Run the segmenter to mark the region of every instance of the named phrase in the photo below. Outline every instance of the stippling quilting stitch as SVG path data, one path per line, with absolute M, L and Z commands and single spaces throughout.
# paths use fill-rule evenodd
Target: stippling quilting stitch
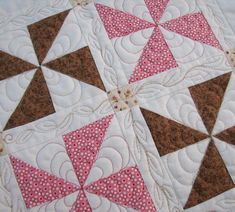
M 14 112 L 11 116 L 7 123 L 5 127 L 5 130 L 26 124 L 46 116 L 55 112 L 51 98 L 42 72 L 40 68 L 36 71 L 36 72 L 24 95 L 24 96 Z
M 221 47 L 202 13 L 195 13 L 191 14 L 159 24 L 160 19 L 164 13 L 166 7 L 169 1 L 156 1 L 146 0 L 145 3 L 155 23 L 151 25 L 145 20 L 145 25 L 141 22 L 133 21 L 138 17 L 133 17 L 129 14 L 100 4 L 96 4 L 96 7 L 101 19 L 103 22 L 110 39 L 117 37 L 124 36 L 137 31 L 151 27 L 154 28 L 153 32 L 141 55 L 134 71 L 129 80 L 129 84 L 165 71 L 175 68 L 178 66 L 166 42 L 159 26 L 160 26 L 168 30 L 176 32 L 193 40 L 208 44 L 217 48 L 221 48 Z
M 231 142 L 231 136 L 234 134 L 229 134 L 230 129 L 218 135 L 212 135 L 212 131 L 216 122 L 217 116 L 223 100 L 231 75 L 231 73 L 229 73 L 189 88 L 189 90 L 200 115 L 207 129 L 208 134 L 201 133 L 168 119 L 149 111 L 142 109 L 143 114 L 152 133 L 153 138 L 161 156 L 184 148 L 207 138 L 211 137 L 208 147 L 198 172 L 187 201 L 183 208 L 187 209 L 201 203 L 228 190 L 234 188 L 234 183 L 214 143 L 212 136 L 217 137 L 226 142 L 227 140 Z
M 49 17 L 31 25 L 28 28 L 40 65 L 38 68 L 24 61 L 3 52 L 1 52 L 2 58 L 2 62 L 0 63 L 1 69 L 1 79 L 8 78 L 34 68 L 38 69 L 24 94 L 21 101 L 8 121 L 4 129 L 5 130 L 26 124 L 51 114 L 55 112 L 54 106 L 41 69 L 41 65 L 48 67 L 87 83 L 94 85 L 103 90 L 105 89 L 88 47 L 85 47 L 62 57 L 44 64 L 43 61 L 65 20 L 68 15 L 69 11 L 65 11 L 63 12 Z
M 90 51 L 88 47 L 83 48 L 69 54 L 49 62 L 45 64 L 45 66 L 52 69 L 72 77 L 83 82 L 93 85 L 100 89 L 105 90 L 103 83 L 101 79 L 98 71 Z
M 33 65 L 22 60 L 18 58 L 8 54 L 2 51 L 0 51 L 0 65 L 1 69 L 0 76 L 0 80 L 4 80 L 5 79 L 14 76 L 23 72 L 31 70 L 37 67 Z
M 50 201 L 64 197 L 78 190 L 78 196 L 72 207 L 71 211 L 91 211 L 90 203 L 88 201 L 86 197 L 85 192 L 93 193 L 99 196 L 103 196 L 110 200 L 119 204 L 125 206 L 141 211 L 156 211 L 155 207 L 143 181 L 142 177 L 137 167 L 126 167 L 118 172 L 106 178 L 100 179 L 90 184 L 86 184 L 86 180 L 95 161 L 105 136 L 107 130 L 114 115 L 110 115 L 75 131 L 69 133 L 63 136 L 67 153 L 70 159 L 79 182 L 79 185 L 72 184 L 51 174 L 30 165 L 12 156 L 10 156 L 11 161 L 17 181 L 21 190 L 27 208 L 31 208 Z
M 200 2 L 200 9 L 191 1 L 183 0 L 183 4 L 175 5 L 174 1 L 164 0 L 112 1 L 98 0 L 85 7 L 84 1 L 79 1 L 83 7 L 77 5 L 78 1 L 71 1 L 71 11 L 64 8 L 59 12 L 48 12 L 48 17 L 38 21 L 29 21 L 22 34 L 17 31 L 21 42 L 28 36 L 30 42 L 25 42 L 25 50 L 18 50 L 16 45 L 9 45 L 8 49 L 0 42 L 0 89 L 9 97 L 7 104 L 0 100 L 0 112 L 7 109 L 6 105 L 15 97 L 8 85 L 24 85 L 24 94 L 9 119 L 3 115 L 4 120 L 8 119 L 0 144 L 0 168 L 4 171 L 0 176 L 0 186 L 1 190 L 0 207 L 6 206 L 14 195 L 13 206 L 23 211 L 55 211 L 59 210 L 68 211 L 126 211 L 130 210 L 145 211 L 180 211 L 184 209 L 190 210 L 207 205 L 231 208 L 230 200 L 225 195 L 234 191 L 233 158 L 225 154 L 234 148 L 234 125 L 220 116 L 221 110 L 225 118 L 233 108 L 226 98 L 232 94 L 230 81 L 234 78 L 231 72 L 234 62 L 233 49 L 223 53 L 216 32 Z M 132 54 L 126 54 L 134 66 L 132 72 L 128 70 L 128 80 L 124 79 L 119 87 L 121 72 L 125 73 L 125 69 L 118 65 L 118 61 L 113 52 L 113 45 L 118 46 L 121 40 L 123 47 L 131 48 L 138 55 L 134 59 Z M 213 51 L 227 62 L 226 55 L 230 63 L 215 75 L 213 69 L 220 70 L 220 61 L 212 65 L 201 59 L 193 61 L 193 56 L 184 58 L 192 61 L 182 68 L 177 52 L 183 51 L 184 44 L 187 52 L 192 47 L 189 53 L 207 56 L 209 61 Z M 161 92 L 163 83 L 175 97 L 174 102 L 176 109 L 181 100 L 184 104 L 183 110 L 176 111 L 164 96 L 151 102 L 147 98 L 156 90 Z M 177 99 L 177 91 L 165 82 L 174 81 L 178 78 L 190 81 L 190 87 L 182 91 L 180 99 Z M 103 92 L 111 80 L 116 85 L 108 93 Z M 202 73 L 190 71 L 191 65 L 199 69 Z M 181 75 L 184 69 L 188 69 L 187 75 Z M 170 45 L 172 39 L 169 35 L 174 36 L 174 45 Z M 154 108 L 154 101 L 159 103 L 158 108 Z M 221 119 L 227 123 L 222 128 Z M 225 198 L 225 202 L 220 203 L 219 198 Z M 127 39 L 132 39 L 130 47 Z M 139 110 L 142 104 L 146 109 Z M 223 104 L 230 107 L 223 109 Z M 216 204 L 210 203 L 217 200 Z
M 63 197 L 78 190 L 79 187 L 68 182 L 63 179 L 61 179 L 46 172 L 38 169 L 18 159 L 13 156 L 10 156 L 11 161 L 17 181 L 22 193 L 27 208 L 31 208 L 46 202 Z

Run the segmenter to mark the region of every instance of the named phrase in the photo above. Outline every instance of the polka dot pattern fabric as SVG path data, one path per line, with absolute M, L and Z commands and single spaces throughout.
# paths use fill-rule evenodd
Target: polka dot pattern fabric
M 165 71 L 170 69 L 175 68 L 178 66 L 171 52 L 168 47 L 167 43 L 164 39 L 163 35 L 160 30 L 159 27 L 156 27 L 150 39 L 144 49 L 137 66 L 134 71 L 134 72 L 130 78 L 129 83 L 132 83 L 143 79 Z
M 110 39 L 117 37 L 121 37 L 137 31 L 153 27 L 155 27 L 155 24 L 151 23 L 148 22 L 132 15 L 121 11 L 116 10 L 106 6 L 100 4 L 96 4 L 97 11 L 99 12 L 100 17 L 104 24 L 106 30 Z
M 196 13 L 183 16 L 173 20 L 161 24 L 161 26 L 168 30 L 172 31 L 189 38 L 196 41 L 212 46 L 219 49 L 222 49 L 218 41 L 212 31 L 211 28 L 206 20 L 204 16 L 201 12 Z
M 77 176 L 81 185 L 84 185 L 89 173 L 92 166 L 94 162 L 105 135 L 105 133 L 113 117 L 113 114 L 102 119 L 88 125 L 71 133 L 67 134 L 63 137 L 68 155 L 71 160 Z
M 96 158 L 105 136 L 105 134 L 113 118 L 113 115 L 109 115 L 82 128 L 67 134 L 63 137 L 68 155 L 72 162 L 76 174 L 80 183 L 80 186 L 75 185 L 64 180 L 32 166 L 12 156 L 10 157 L 14 172 L 25 202 L 27 208 L 31 208 L 54 200 L 62 198 L 79 190 L 76 201 L 73 204 L 70 211 L 73 212 L 88 212 L 92 211 L 91 206 L 85 193 L 85 191 L 107 198 L 109 201 L 144 212 L 149 211 L 157 211 L 145 185 L 141 175 L 137 167 L 127 167 L 112 175 L 106 178 L 101 179 L 85 186 L 84 185 Z
M 42 204 L 46 202 L 52 201 L 66 196 L 78 190 L 79 187 L 71 183 L 67 182 L 61 178 L 59 178 L 44 171 L 36 168 L 12 156 L 10 156 L 11 163 L 13 167 L 16 179 L 20 188 L 23 197 L 27 208 L 31 208 Z
M 107 178 L 103 178 L 92 184 L 87 186 L 85 189 L 89 192 L 93 193 L 99 196 L 102 196 L 112 201 L 125 206 L 132 208 L 136 210 L 145 212 L 146 211 L 151 212 L 155 212 L 156 209 L 148 192 L 139 171 L 136 167 L 130 167 L 125 169 L 124 169 L 119 172 L 112 175 Z
M 178 67 L 177 63 L 168 46 L 159 28 L 159 22 L 168 4 L 169 0 L 144 0 L 151 16 L 155 23 L 152 27 L 155 27 L 154 31 L 145 47 L 144 48 L 140 58 L 138 61 L 133 73 L 129 79 L 129 83 L 133 83 L 140 80 L 144 79 L 159 73 L 164 72 L 170 69 Z M 196 41 L 213 46 L 213 47 L 221 49 L 221 47 L 219 43 L 202 13 L 198 12 L 199 13 L 190 14 L 177 18 L 161 24 L 161 26 L 168 30 L 172 31 Z M 115 9 L 99 4 L 96 7 L 110 39 L 117 37 L 125 36 L 138 31 L 145 29 L 141 23 L 139 18 Z
M 85 194 L 84 191 L 81 190 L 78 196 L 76 201 L 73 205 L 71 210 L 69 211 L 72 212 L 91 212 L 92 210 Z
M 148 8 L 151 15 L 156 24 L 158 24 L 158 23 L 160 20 L 162 16 L 169 1 L 170 0 L 145 0 L 145 3 Z

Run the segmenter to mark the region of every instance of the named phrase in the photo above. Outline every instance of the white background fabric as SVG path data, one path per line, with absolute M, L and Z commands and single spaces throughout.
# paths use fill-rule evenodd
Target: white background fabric
M 227 20 L 234 32 L 235 32 L 235 20 L 234 22 L 235 18 L 235 1 L 229 0 L 216 0 L 220 7 L 223 12 L 223 13 Z

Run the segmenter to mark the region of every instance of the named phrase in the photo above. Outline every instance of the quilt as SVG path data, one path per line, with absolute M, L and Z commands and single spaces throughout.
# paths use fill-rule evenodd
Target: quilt
M 162 212 L 235 211 L 235 33 L 217 0 L 46 0 L 38 1 L 32 0 L 22 1 L 12 0 L 7 3 L 0 1 L 0 212 L 84 212 L 88 211 L 107 212 L 132 211 L 153 212 L 157 211 Z

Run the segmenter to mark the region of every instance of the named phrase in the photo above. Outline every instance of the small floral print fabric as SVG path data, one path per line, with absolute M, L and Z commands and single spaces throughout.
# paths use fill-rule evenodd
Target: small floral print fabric
M 44 212 L 61 211 L 81 212 L 136 211 L 146 212 L 167 211 L 234 211 L 235 187 L 235 106 L 235 53 L 233 44 L 235 35 L 227 24 L 215 2 L 188 0 L 177 1 L 173 0 L 49 0 L 35 5 L 23 2 L 24 9 L 19 9 L 8 16 L 0 16 L 0 211 Z M 12 1 L 6 1 L 2 4 L 11 4 Z

